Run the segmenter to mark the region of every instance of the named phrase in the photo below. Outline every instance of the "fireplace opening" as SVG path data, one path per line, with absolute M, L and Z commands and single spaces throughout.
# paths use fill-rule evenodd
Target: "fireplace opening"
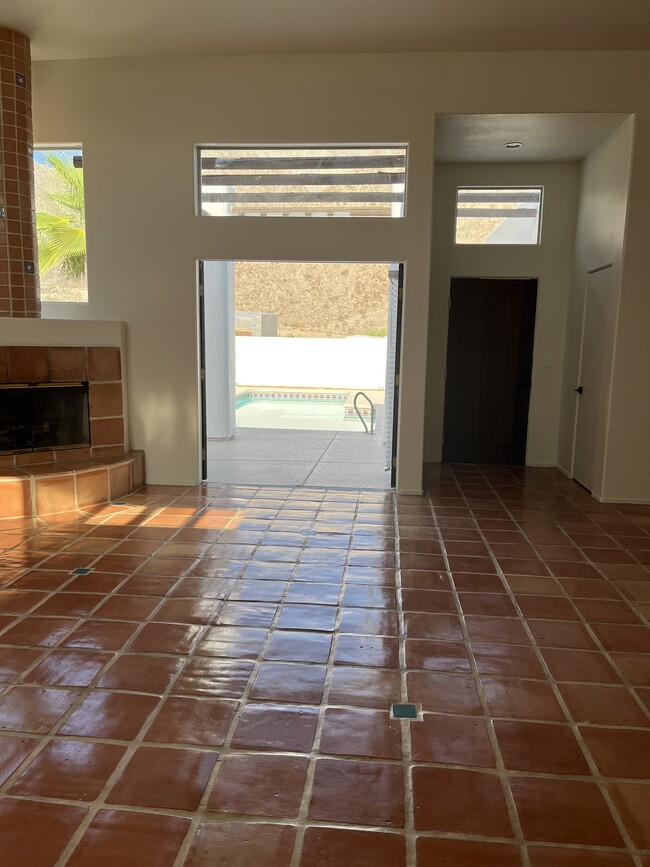
M 84 382 L 68 383 L 50 383 L 6 385 L 0 386 L 0 453 L 31 452 L 70 448 L 86 447 L 90 445 L 90 433 L 88 391 L 88 383 Z

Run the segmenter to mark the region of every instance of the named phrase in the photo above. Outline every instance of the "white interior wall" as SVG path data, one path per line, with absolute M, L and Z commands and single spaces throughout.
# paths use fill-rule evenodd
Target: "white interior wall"
M 437 163 L 435 167 L 432 262 L 426 428 L 425 433 L 425 460 L 440 461 L 444 411 L 445 380 L 444 375 L 447 348 L 448 302 L 451 277 L 501 277 L 538 278 L 537 304 L 526 462 L 534 466 L 556 466 L 564 349 L 564 327 L 571 279 L 579 176 L 579 163 L 521 163 L 517 165 L 466 163 Z M 541 241 L 540 245 L 459 245 L 453 242 L 457 186 L 486 186 L 543 185 Z
M 602 499 L 606 501 L 650 503 L 650 303 L 648 254 L 650 183 L 650 116 L 640 111 L 621 134 L 628 140 L 620 147 L 628 154 L 625 160 L 630 166 L 627 204 L 626 227 L 623 237 L 623 254 L 616 342 L 612 375 L 611 398 Z M 645 245 L 637 235 L 637 228 L 645 224 Z M 650 75 L 645 76 L 645 85 L 650 93 Z
M 565 372 L 562 393 L 562 406 L 558 458 L 558 465 L 570 476 L 572 472 L 574 431 L 578 399 L 573 390 L 578 384 L 587 272 L 612 264 L 612 279 L 616 294 L 612 307 L 617 310 L 620 304 L 626 219 L 634 127 L 634 119 L 630 118 L 587 156 L 582 165 L 572 284 L 567 323 Z M 623 484 L 620 473 L 608 466 L 610 460 L 625 471 L 627 492 L 625 496 L 635 499 L 650 498 L 650 465 L 647 461 L 647 443 L 650 436 L 650 410 L 647 385 L 637 393 L 639 372 L 650 373 L 650 361 L 646 354 L 647 366 L 638 368 L 631 383 L 620 381 L 616 405 L 610 401 L 612 378 L 618 356 L 619 365 L 624 362 L 621 356 L 632 323 L 620 322 L 613 365 L 609 365 L 604 375 L 610 384 L 607 399 L 601 405 L 597 436 L 597 448 L 593 494 L 599 498 L 616 496 L 617 485 Z M 632 430 L 620 430 L 620 420 L 638 412 Z M 639 323 L 647 335 L 650 328 L 650 316 L 646 315 Z M 635 476 L 644 465 L 649 469 L 646 475 Z M 610 429 L 615 431 L 615 439 L 608 446 Z M 636 315 L 641 315 L 643 299 L 639 299 Z M 643 349 L 640 344 L 632 352 L 633 356 Z M 626 408 L 626 395 L 632 405 Z M 631 446 L 630 456 L 624 456 Z M 608 477 L 612 484 L 607 486 Z
M 82 142 L 86 183 L 90 302 L 79 312 L 84 319 L 124 319 L 127 323 L 132 445 L 147 450 L 147 481 L 189 484 L 199 480 L 196 285 L 197 258 L 332 261 L 402 261 L 406 262 L 398 486 L 404 492 L 420 490 L 423 447 L 430 264 L 434 113 L 638 111 L 636 158 L 632 173 L 647 190 L 650 173 L 650 107 L 648 103 L 648 52 L 508 52 L 500 54 L 375 55 L 155 58 L 36 63 L 34 70 L 34 117 L 36 142 Z M 297 220 L 237 218 L 214 219 L 194 217 L 194 144 L 409 142 L 408 214 L 404 220 Z M 646 273 L 647 219 L 639 192 L 629 216 L 624 279 L 630 286 L 623 322 L 632 342 L 619 370 L 647 359 L 650 345 L 634 321 L 635 309 L 648 303 L 640 294 Z M 622 403 L 620 425 L 633 424 L 631 403 Z M 628 469 L 621 466 L 621 483 L 628 483 Z

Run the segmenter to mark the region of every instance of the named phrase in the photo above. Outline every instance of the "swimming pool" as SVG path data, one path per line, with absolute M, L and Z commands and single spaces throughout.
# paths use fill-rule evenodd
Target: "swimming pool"
M 300 392 L 286 393 L 272 393 L 247 391 L 240 393 L 236 399 L 236 423 L 238 427 L 349 431 L 363 431 L 363 426 L 358 416 L 349 414 L 349 409 L 345 405 L 348 393 L 340 394 Z

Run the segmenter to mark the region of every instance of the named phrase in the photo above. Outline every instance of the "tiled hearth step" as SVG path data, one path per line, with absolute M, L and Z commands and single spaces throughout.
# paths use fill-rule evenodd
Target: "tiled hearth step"
M 16 467 L 0 468 L 0 518 L 29 518 L 80 510 L 126 496 L 144 484 L 144 451 L 132 450 L 124 454 L 97 459 L 27 464 Z

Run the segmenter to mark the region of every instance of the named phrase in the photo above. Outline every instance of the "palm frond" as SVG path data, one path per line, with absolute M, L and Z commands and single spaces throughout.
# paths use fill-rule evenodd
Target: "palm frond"
M 63 158 L 54 153 L 49 153 L 46 157 L 47 164 L 56 172 L 63 184 L 64 192 L 59 194 L 51 193 L 47 195 L 49 199 L 76 213 L 83 223 L 85 209 L 83 172 L 75 168 L 71 161 Z
M 76 277 L 81 277 L 85 274 L 86 246 L 85 230 L 73 225 L 69 217 L 59 217 L 49 214 L 39 212 L 36 219 L 39 242 L 39 268 L 42 275 L 59 263 L 67 276 Z
M 36 217 L 37 232 L 46 231 L 52 228 L 56 228 L 62 224 L 62 221 L 67 224 L 71 222 L 68 216 L 55 215 L 44 212 L 37 212 Z
M 74 279 L 80 279 L 85 277 L 86 273 L 86 256 L 85 255 L 73 255 L 65 257 L 61 262 L 61 272 L 67 277 Z

